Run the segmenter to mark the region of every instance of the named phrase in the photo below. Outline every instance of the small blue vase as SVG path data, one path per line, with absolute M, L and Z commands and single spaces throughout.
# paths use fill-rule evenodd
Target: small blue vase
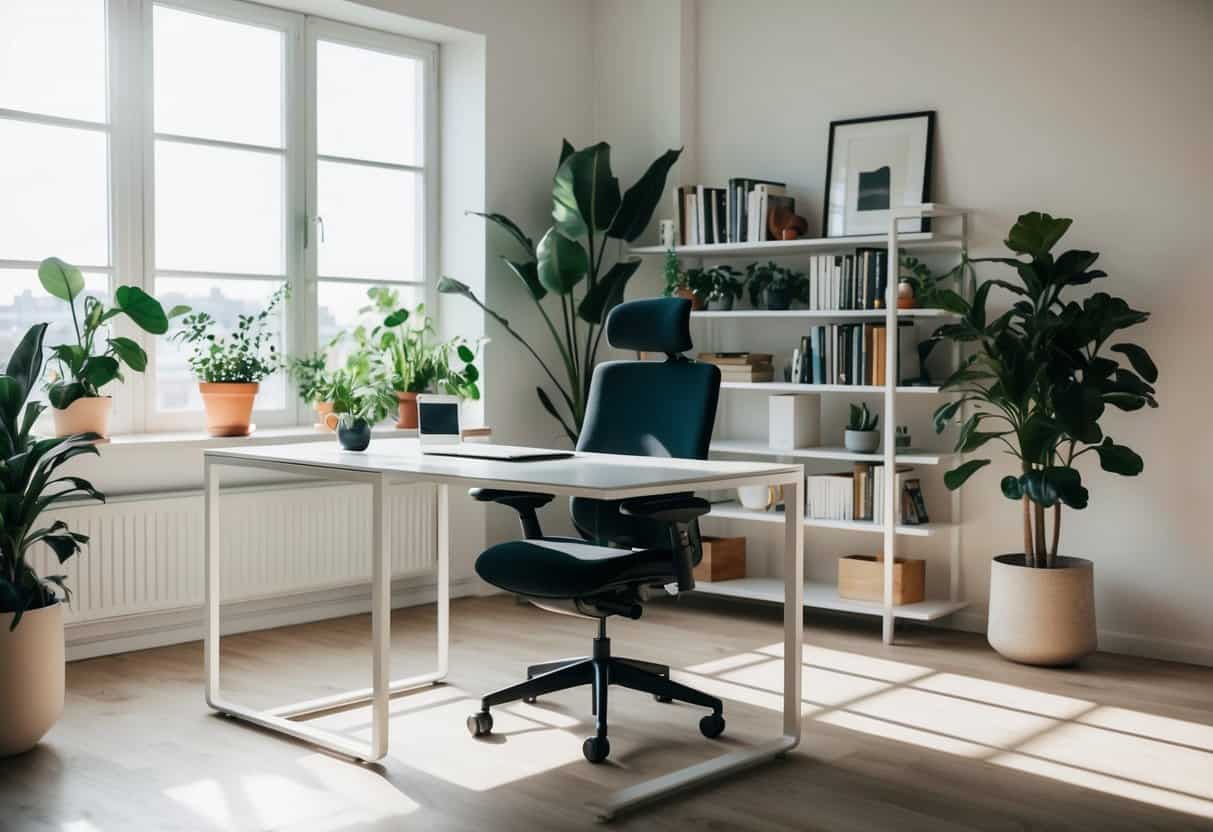
M 343 416 L 338 423 L 337 432 L 337 438 L 342 448 L 348 451 L 365 451 L 371 440 L 371 427 L 365 419 L 359 418 L 350 419 Z

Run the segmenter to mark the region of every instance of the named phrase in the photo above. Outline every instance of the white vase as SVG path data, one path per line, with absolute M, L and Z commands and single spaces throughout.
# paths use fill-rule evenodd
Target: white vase
M 1092 562 L 1081 558 L 1057 557 L 1055 568 L 1028 568 L 1022 554 L 1008 554 L 993 558 L 991 573 L 988 630 L 988 642 L 1003 657 L 1021 663 L 1045 666 L 1060 666 L 1072 664 L 1096 650 L 1097 640 Z
M 50 606 L 28 611 L 22 617 L 15 630 L 10 630 L 14 613 L 0 614 L 0 715 L 0 758 L 21 753 L 35 746 L 62 714 L 64 705 L 65 677 L 65 656 L 62 602 Z

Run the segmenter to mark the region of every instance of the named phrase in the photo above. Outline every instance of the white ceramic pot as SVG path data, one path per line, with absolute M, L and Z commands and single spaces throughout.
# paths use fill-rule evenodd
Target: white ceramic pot
M 782 486 L 752 485 L 739 487 L 737 491 L 739 503 L 746 509 L 757 511 L 767 511 L 777 506 L 783 499 Z
M 1081 558 L 1058 557 L 1055 569 L 1027 568 L 1023 554 L 1008 554 L 993 558 L 991 574 L 988 630 L 988 643 L 1003 657 L 1021 663 L 1045 666 L 1060 666 L 1073 664 L 1097 649 L 1097 641 L 1092 562 Z
M 847 450 L 858 453 L 873 453 L 878 449 L 880 442 L 880 431 L 876 430 L 868 431 L 858 431 L 847 429 L 844 436 L 844 444 Z
M 112 398 L 108 396 L 78 398 L 65 409 L 52 408 L 56 435 L 60 437 L 89 432 L 95 433 L 104 438 L 108 436 L 108 430 L 113 402 Z
M 26 612 L 15 630 L 10 630 L 14 613 L 0 614 L 0 715 L 0 758 L 21 753 L 35 746 L 62 714 L 64 705 L 65 677 L 65 656 L 62 602 Z

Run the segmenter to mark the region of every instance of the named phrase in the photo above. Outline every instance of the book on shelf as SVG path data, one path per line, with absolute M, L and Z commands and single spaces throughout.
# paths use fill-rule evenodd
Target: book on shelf
M 674 197 L 679 239 L 682 245 L 714 244 L 769 240 L 768 219 L 772 210 L 782 206 L 794 212 L 796 202 L 786 194 L 786 183 L 754 178 L 733 178 L 728 181 L 727 187 L 698 184 L 681 185 L 677 188 Z
M 843 255 L 817 255 L 810 258 L 808 273 L 808 306 L 814 310 L 872 310 L 885 308 L 885 298 L 888 288 L 887 250 L 881 249 L 857 249 L 855 253 Z
M 806 516 L 810 519 L 883 523 L 884 511 L 883 497 L 886 478 L 883 463 L 855 463 L 852 471 L 812 475 L 806 477 Z M 928 522 L 926 511 L 919 480 L 903 477 L 914 470 L 910 465 L 898 465 L 895 486 L 898 497 L 898 524 L 915 525 Z
M 728 180 L 727 204 L 728 226 L 727 242 L 745 242 L 757 239 L 765 239 L 765 235 L 760 238 L 751 236 L 749 232 L 751 217 L 749 195 L 759 184 L 786 190 L 786 183 L 763 179 L 739 177 Z
M 722 367 L 728 365 L 770 365 L 773 361 L 773 355 L 768 353 L 734 352 L 716 352 L 712 353 L 699 353 L 697 357 L 699 361 L 715 364 Z
M 770 382 L 774 380 L 774 370 L 771 364 L 753 366 L 743 365 L 726 365 L 720 367 L 721 377 L 722 382 L 731 382 L 754 383 Z
M 802 336 L 792 354 L 791 381 L 806 384 L 851 385 L 885 385 L 887 377 L 886 343 L 886 325 L 882 322 L 814 325 Z M 914 325 L 911 321 L 899 321 L 899 332 Z M 899 357 L 903 344 L 899 337 L 896 352 Z

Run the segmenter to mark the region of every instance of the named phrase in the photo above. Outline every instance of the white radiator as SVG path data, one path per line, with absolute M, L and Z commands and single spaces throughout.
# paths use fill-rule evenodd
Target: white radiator
M 202 493 L 117 498 L 104 505 L 84 504 L 55 511 L 48 520 L 65 519 L 73 530 L 91 536 L 86 550 L 61 567 L 44 546 L 31 558 L 40 574 L 66 574 L 73 594 L 66 621 L 74 623 L 201 605 L 204 601 Z M 367 583 L 370 572 L 370 486 L 346 485 L 297 485 L 225 490 L 221 500 L 222 599 L 228 602 Z M 394 578 L 433 569 L 436 556 L 436 490 L 431 484 L 394 487 L 390 495 L 389 515 Z

